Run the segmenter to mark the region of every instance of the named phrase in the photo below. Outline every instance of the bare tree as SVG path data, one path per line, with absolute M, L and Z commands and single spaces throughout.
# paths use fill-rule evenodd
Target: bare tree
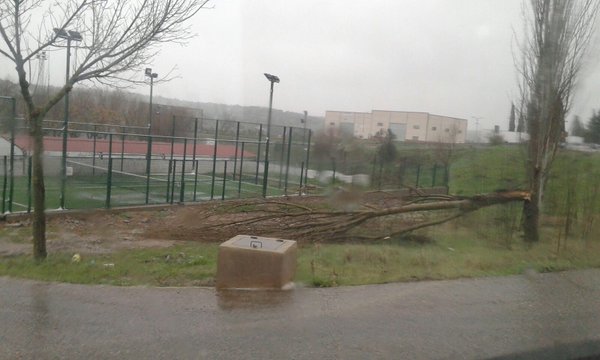
M 34 212 L 32 224 L 33 238 L 33 254 L 35 259 L 44 259 L 47 255 L 45 234 L 46 226 L 45 214 L 43 158 L 43 141 L 42 122 L 47 112 L 70 92 L 74 84 L 86 80 L 95 80 L 105 84 L 113 84 L 117 81 L 133 81 L 132 70 L 139 69 L 154 57 L 162 43 L 184 42 L 192 36 L 189 30 L 188 22 L 209 0 L 146 0 L 132 1 L 110 0 L 0 0 L 0 53 L 14 63 L 19 83 L 20 92 L 25 104 L 25 116 L 33 143 L 33 194 Z M 73 66 L 74 70 L 61 89 L 42 102 L 35 102 L 27 75 L 28 63 L 43 51 L 62 42 L 67 30 L 77 30 L 82 36 L 79 44 L 77 60 Z
M 559 144 L 564 134 L 565 116 L 570 108 L 574 86 L 581 68 L 584 54 L 592 36 L 600 3 L 595 0 L 530 0 L 525 12 L 527 27 L 525 38 L 520 45 L 523 61 L 519 69 L 522 78 L 521 101 L 525 104 L 524 113 L 530 137 L 527 152 L 527 172 L 531 196 L 531 200 L 524 203 L 523 227 L 526 241 L 534 242 L 539 240 L 539 221 L 545 186 Z

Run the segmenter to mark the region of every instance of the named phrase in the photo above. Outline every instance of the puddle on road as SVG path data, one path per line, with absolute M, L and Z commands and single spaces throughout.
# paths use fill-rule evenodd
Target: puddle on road
M 266 309 L 273 308 L 271 309 L 279 308 L 290 305 L 293 302 L 295 290 L 261 290 L 233 289 L 223 289 L 216 292 L 218 307 L 223 310 L 235 310 L 242 309 L 247 310 Z

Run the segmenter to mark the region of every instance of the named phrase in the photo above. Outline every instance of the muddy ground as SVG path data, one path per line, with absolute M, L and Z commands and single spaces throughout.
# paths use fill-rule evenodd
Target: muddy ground
M 166 247 L 181 242 L 201 242 L 220 243 L 238 234 L 249 234 L 263 236 L 284 237 L 286 224 L 276 218 L 258 223 L 225 227 L 223 223 L 234 222 L 250 217 L 269 214 L 269 210 L 257 205 L 255 200 L 218 201 L 150 208 L 105 210 L 52 214 L 48 217 L 47 244 L 49 252 L 76 252 L 92 254 L 105 253 L 126 249 L 150 247 Z M 401 201 L 397 197 L 386 194 L 371 193 L 367 196 L 341 192 L 323 197 L 316 196 L 281 198 L 271 200 L 280 203 L 312 208 L 343 209 L 347 210 L 363 207 L 378 208 L 392 206 Z M 4 221 L 0 221 L 0 256 L 12 256 L 31 252 L 30 219 L 22 216 L 10 216 Z

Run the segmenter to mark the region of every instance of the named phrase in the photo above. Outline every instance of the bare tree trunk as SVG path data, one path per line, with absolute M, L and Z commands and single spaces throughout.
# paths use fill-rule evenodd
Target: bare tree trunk
M 41 260 L 45 259 L 47 255 L 46 244 L 46 229 L 45 206 L 45 188 L 44 183 L 43 154 L 44 150 L 43 146 L 42 117 L 39 115 L 34 115 L 30 120 L 31 138 L 33 139 L 32 170 L 33 204 L 34 208 L 32 225 L 33 241 L 33 255 L 36 260 Z
M 428 195 L 418 196 L 410 202 L 401 203 L 397 206 L 380 208 L 368 206 L 366 210 L 362 209 L 349 211 L 341 211 L 313 209 L 304 206 L 286 202 L 260 200 L 251 204 L 255 206 L 265 206 L 264 211 L 257 211 L 257 215 L 245 216 L 232 221 L 230 217 L 225 217 L 218 225 L 212 222 L 205 228 L 208 232 L 210 228 L 219 227 L 224 228 L 229 227 L 236 231 L 240 228 L 262 223 L 264 228 L 268 228 L 266 235 L 273 236 L 292 236 L 297 239 L 316 240 L 326 238 L 330 241 L 339 240 L 381 240 L 399 236 L 419 229 L 444 223 L 484 207 L 518 201 L 530 201 L 530 193 L 522 191 L 509 191 L 487 194 L 482 194 L 471 197 L 457 197 L 449 195 Z M 392 229 L 387 229 L 382 233 L 373 232 L 367 236 L 348 234 L 354 229 L 360 228 L 364 223 L 377 218 L 381 219 L 396 215 L 419 212 L 429 212 L 441 209 L 444 216 L 417 222 L 412 221 L 407 225 L 394 218 Z M 197 215 L 201 217 L 216 216 L 221 217 L 223 211 L 233 210 L 241 206 L 247 206 L 249 200 L 245 200 L 241 203 L 225 203 L 219 212 L 211 208 L 211 214 L 207 213 Z
M 539 175 L 534 174 L 534 175 L 530 189 L 531 198 L 523 202 L 523 224 L 524 238 L 526 242 L 535 242 L 539 241 L 539 233 L 540 215 L 542 200 L 541 201 L 542 186 L 542 182 Z
M 34 201 L 33 232 L 34 257 L 39 260 L 46 258 L 45 215 L 45 197 L 43 167 L 43 141 L 42 122 L 45 116 L 75 84 L 85 80 L 95 80 L 104 84 L 122 81 L 138 82 L 135 71 L 148 65 L 156 55 L 160 45 L 167 43 L 181 43 L 193 37 L 191 30 L 191 20 L 210 0 L 149 0 L 139 1 L 37 0 L 33 1 L 0 1 L 0 55 L 15 65 L 22 97 L 26 106 L 26 117 L 29 122 L 29 133 L 34 143 L 33 160 L 33 197 Z M 57 93 L 38 103 L 33 98 L 25 69 L 37 57 L 51 47 L 65 42 L 69 52 L 71 41 L 79 42 L 79 56 L 74 60 L 72 74 L 68 74 L 65 84 Z M 82 33 L 67 30 L 78 29 Z M 54 31 L 46 31 L 54 26 Z
M 569 110 L 574 86 L 582 64 L 582 58 L 594 32 L 596 18 L 600 4 L 593 0 L 574 1 L 570 0 L 530 0 L 528 9 L 530 13 L 524 17 L 528 26 L 525 39 L 520 43 L 523 62 L 519 70 L 523 80 L 521 87 L 521 103 L 525 108 L 521 108 L 521 116 L 525 115 L 529 134 L 527 173 L 530 187 L 531 199 L 524 203 L 523 229 L 526 242 L 537 242 L 539 238 L 539 221 L 546 181 L 560 142 L 564 134 L 565 117 Z

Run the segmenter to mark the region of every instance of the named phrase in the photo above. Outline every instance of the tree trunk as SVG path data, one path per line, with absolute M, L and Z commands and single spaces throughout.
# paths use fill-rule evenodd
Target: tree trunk
M 33 141 L 32 168 L 33 207 L 34 207 L 32 224 L 33 242 L 33 255 L 36 260 L 42 260 L 47 257 L 46 242 L 45 195 L 44 177 L 43 162 L 43 151 L 44 153 L 43 142 L 42 117 L 39 115 L 33 115 L 30 119 L 30 135 Z
M 530 177 L 531 181 L 530 186 L 530 199 L 523 204 L 523 222 L 524 240 L 529 243 L 538 242 L 539 240 L 539 233 L 540 215 L 543 195 L 544 181 L 541 171 L 538 167 L 533 167 Z
M 524 241 L 531 243 L 539 241 L 539 220 L 540 208 L 538 202 L 533 198 L 530 200 L 524 202 L 523 207 L 523 221 Z

